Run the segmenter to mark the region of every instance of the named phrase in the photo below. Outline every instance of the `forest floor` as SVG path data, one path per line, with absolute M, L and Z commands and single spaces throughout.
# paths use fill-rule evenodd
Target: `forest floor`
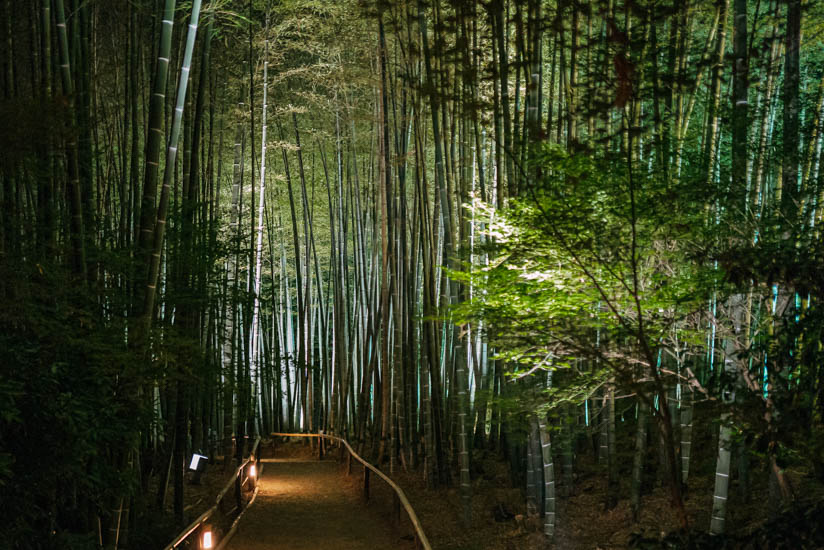
M 401 468 L 391 477 L 404 489 L 434 550 L 536 550 L 540 548 L 600 550 L 677 547 L 668 545 L 680 525 L 667 490 L 657 485 L 654 467 L 647 470 L 640 522 L 633 523 L 628 497 L 630 460 L 619 460 L 620 497 L 614 509 L 606 510 L 607 490 L 605 470 L 586 452 L 577 457 L 573 495 L 565 497 L 563 483 L 559 483 L 559 491 L 556 533 L 552 546 L 547 546 L 538 517 L 526 518 L 523 490 L 512 487 L 507 464 L 494 452 L 476 449 L 473 454 L 472 526 L 468 530 L 462 523 L 458 488 L 427 489 L 420 470 L 408 472 Z M 351 475 L 347 476 L 345 463 L 337 463 L 338 451 L 333 448 L 322 462 L 318 462 L 313 449 L 301 440 L 277 446 L 277 462 L 271 462 L 271 444 L 262 446 L 265 463 L 260 495 L 253 506 L 248 510 L 230 547 L 234 550 L 267 548 L 265 538 L 277 532 L 277 547 L 292 550 L 315 548 L 355 549 L 412 548 L 412 528 L 402 511 L 400 525 L 394 525 L 391 488 L 372 475 L 369 503 L 364 503 L 362 495 L 362 468 L 354 462 Z M 805 472 L 791 469 L 787 473 L 798 494 L 800 505 L 774 522 L 768 523 L 766 474 L 760 464 L 751 465 L 750 497 L 745 499 L 738 489 L 741 485 L 734 477 L 727 520 L 732 536 L 690 546 L 694 548 L 822 548 L 791 539 L 800 531 L 815 529 L 817 503 L 824 501 L 824 487 L 810 481 Z M 707 531 L 712 503 L 715 443 L 710 431 L 695 434 L 693 464 L 685 506 L 694 532 Z M 201 485 L 186 488 L 194 492 L 218 492 L 225 482 L 220 476 L 221 467 L 212 467 Z M 647 458 L 648 463 L 656 464 L 654 446 Z M 773 544 L 775 535 L 788 542 L 783 546 Z M 208 507 L 212 497 L 204 497 L 203 508 Z M 197 504 L 187 514 L 197 514 Z M 388 474 L 388 463 L 381 466 Z
M 673 507 L 669 491 L 657 479 L 658 448 L 652 441 L 646 459 L 640 520 L 634 524 L 629 499 L 632 461 L 631 438 L 621 438 L 628 448 L 619 447 L 617 465 L 619 484 L 617 505 L 607 510 L 607 478 L 605 465 L 597 464 L 589 451 L 576 455 L 573 493 L 566 497 L 559 463 L 555 467 L 559 479 L 555 536 L 552 545 L 547 545 L 538 516 L 527 518 L 524 490 L 512 487 L 507 463 L 497 453 L 478 449 L 473 451 L 472 527 L 467 529 L 462 526 L 458 488 L 439 489 L 434 493 L 427 489 L 420 473 L 398 473 L 394 477 L 407 493 L 435 550 L 516 550 L 558 549 L 605 550 L 632 548 L 753 548 L 822 549 L 821 539 L 824 529 L 819 510 L 824 510 L 824 487 L 802 469 L 788 468 L 786 474 L 795 490 L 796 503 L 770 522 L 768 476 L 765 466 L 753 458 L 749 467 L 749 495 L 742 494 L 738 463 L 734 468 L 727 515 L 729 537 L 707 537 L 712 508 L 717 440 L 713 438 L 713 428 L 709 424 L 694 431 L 692 466 L 685 503 L 693 537 L 687 545 L 681 541 L 679 516 Z
M 614 508 L 606 511 L 607 483 L 601 466 L 593 463 L 589 456 L 578 457 L 578 472 L 572 497 L 558 497 L 556 534 L 552 545 L 547 545 L 538 516 L 527 519 L 523 491 L 519 488 L 512 488 L 507 465 L 493 453 L 476 450 L 473 457 L 478 476 L 473 479 L 472 512 L 473 524 L 469 530 L 462 525 L 460 500 L 457 488 L 427 490 L 419 473 L 399 473 L 392 477 L 404 488 L 421 521 L 434 550 L 519 550 L 556 549 L 607 550 L 631 548 L 684 548 L 680 541 L 674 538 L 679 531 L 679 518 L 672 506 L 669 491 L 651 481 L 642 499 L 642 511 L 639 523 L 633 523 L 629 499 L 628 475 L 621 487 L 620 498 Z M 789 476 L 797 488 L 804 487 L 806 493 L 795 508 L 768 525 L 766 474 L 760 469 L 754 471 L 750 498 L 745 501 L 740 494 L 730 495 L 731 507 L 727 516 L 732 536 L 726 539 L 699 537 L 689 548 L 784 548 L 796 550 L 824 547 L 806 542 L 809 536 L 802 532 L 822 530 L 813 524 L 818 513 L 813 511 L 824 500 L 824 488 L 811 483 L 803 472 L 789 471 Z M 685 503 L 692 530 L 699 533 L 708 530 L 712 503 L 714 473 L 703 466 L 690 481 L 690 493 Z M 776 539 L 785 541 L 785 545 L 775 543 Z M 630 461 L 620 469 L 632 467 Z
M 173 507 L 174 491 L 173 482 L 170 478 L 166 491 L 165 503 L 162 514 L 155 509 L 155 513 L 147 516 L 134 534 L 137 540 L 131 542 L 134 548 L 161 548 L 170 542 L 186 526 L 215 504 L 215 498 L 220 492 L 234 477 L 236 467 L 232 464 L 228 470 L 224 468 L 222 456 L 214 457 L 201 476 L 199 483 L 193 483 L 192 473 L 187 471 L 183 486 L 184 492 L 184 520 L 181 526 L 173 520 Z M 153 482 L 148 493 L 150 496 L 144 504 L 147 509 L 154 509 L 158 487 Z
M 396 530 L 379 509 L 365 504 L 353 479 L 342 474 L 341 465 L 335 461 L 336 453 L 319 462 L 308 447 L 298 444 L 278 446 L 277 458 L 263 458 L 262 474 L 259 481 L 259 493 L 253 505 L 247 509 L 239 523 L 237 531 L 228 546 L 228 550 L 268 550 L 274 548 L 285 550 L 314 550 L 318 549 L 357 550 L 387 549 L 412 550 L 414 546 L 412 537 L 403 530 Z

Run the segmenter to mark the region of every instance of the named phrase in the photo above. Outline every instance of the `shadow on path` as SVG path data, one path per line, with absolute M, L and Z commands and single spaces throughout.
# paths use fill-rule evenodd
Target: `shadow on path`
M 340 466 L 333 460 L 318 461 L 308 458 L 263 459 L 265 464 L 259 484 L 259 494 L 240 522 L 236 533 L 228 546 L 228 550 L 309 550 L 328 549 L 333 550 L 414 549 L 413 542 L 402 539 L 399 532 L 373 508 L 377 503 L 367 506 L 345 477 L 340 472 Z

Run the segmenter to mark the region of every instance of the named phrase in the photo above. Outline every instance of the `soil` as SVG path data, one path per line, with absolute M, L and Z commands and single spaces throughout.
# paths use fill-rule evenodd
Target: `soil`
M 374 505 L 366 504 L 354 480 L 343 475 L 342 466 L 332 456 L 320 461 L 305 447 L 299 444 L 278 447 L 278 458 L 264 458 L 257 498 L 239 522 L 238 529 L 228 546 L 228 550 L 260 550 L 276 548 L 280 550 L 314 550 L 318 549 L 357 550 L 385 549 L 412 550 L 415 546 L 407 532 L 394 528 Z
M 548 545 L 537 516 L 527 517 L 522 488 L 513 488 L 507 464 L 494 451 L 480 450 L 473 451 L 472 524 L 470 528 L 463 526 L 458 488 L 427 489 L 421 468 L 406 471 L 400 466 L 391 477 L 404 489 L 434 550 L 498 550 L 664 548 L 728 549 L 753 548 L 824 548 L 824 526 L 815 529 L 824 510 L 824 487 L 811 481 L 807 472 L 796 470 L 787 471 L 799 499 L 797 507 L 768 522 L 766 475 L 761 464 L 752 463 L 750 498 L 742 498 L 734 476 L 728 515 L 730 534 L 725 537 L 706 537 L 712 503 L 715 445 L 709 428 L 695 434 L 696 449 L 685 506 L 694 532 L 691 542 L 683 542 L 678 535 L 679 520 L 670 503 L 669 493 L 656 481 L 654 448 L 649 452 L 640 522 L 633 524 L 628 498 L 621 498 L 613 509 L 605 509 L 607 491 L 605 470 L 586 451 L 576 458 L 576 475 L 571 496 L 564 496 L 568 488 L 559 482 L 557 526 L 553 544 Z M 228 547 L 233 550 L 278 548 L 288 550 L 327 548 L 334 549 L 413 549 L 413 530 L 403 510 L 397 519 L 392 490 L 376 476 L 371 476 L 368 503 L 363 496 L 363 467 L 353 462 L 350 471 L 336 448 L 329 449 L 325 460 L 318 461 L 314 450 L 305 442 L 278 443 L 276 459 L 265 458 L 259 496 L 240 521 L 239 530 Z M 620 497 L 629 496 L 629 461 L 619 462 Z M 271 445 L 262 446 L 263 457 L 271 456 Z M 388 473 L 388 463 L 380 466 Z
M 417 513 L 434 550 L 535 550 L 539 549 L 612 550 L 632 548 L 758 549 L 762 548 L 823 549 L 824 525 L 816 511 L 824 509 L 824 488 L 802 469 L 788 468 L 787 474 L 796 491 L 797 503 L 773 520 L 769 521 L 766 467 L 752 460 L 750 495 L 741 495 L 736 471 L 733 476 L 728 511 L 729 536 L 707 537 L 712 505 L 716 443 L 712 439 L 712 426 L 707 426 L 694 433 L 694 463 L 685 504 L 691 527 L 690 541 L 681 539 L 679 518 L 672 505 L 669 492 L 656 481 L 657 449 L 652 445 L 647 461 L 641 516 L 638 523 L 633 523 L 629 499 L 629 482 L 632 459 L 628 448 L 619 463 L 620 499 L 614 508 L 606 510 L 607 488 L 605 466 L 595 463 L 592 454 L 583 452 L 576 457 L 576 475 L 571 494 L 565 497 L 567 489 L 559 478 L 556 529 L 553 544 L 547 544 L 539 517 L 527 517 L 523 490 L 512 487 L 507 464 L 494 452 L 476 449 L 473 453 L 472 526 L 468 529 L 463 526 L 458 488 L 427 489 L 420 471 L 399 472 L 392 476 L 405 491 Z
M 195 519 L 214 504 L 215 498 L 220 491 L 234 478 L 235 466 L 231 465 L 230 469 L 225 469 L 223 463 L 223 456 L 216 458 L 214 462 L 207 467 L 201 476 L 200 483 L 196 484 L 192 482 L 192 472 L 187 472 L 184 487 L 184 502 L 189 503 L 185 508 L 185 514 L 187 522 Z M 171 504 L 173 500 L 173 494 L 171 486 L 167 498 L 167 506 L 171 512 Z
M 155 483 L 151 485 L 146 498 L 141 507 L 148 512 L 136 529 L 130 532 L 130 546 L 134 548 L 163 548 L 188 525 L 214 504 L 217 494 L 234 478 L 235 466 L 231 465 L 228 470 L 224 468 L 222 455 L 212 459 L 202 475 L 199 483 L 193 483 L 193 474 L 187 471 L 184 483 L 184 520 L 181 525 L 175 522 L 172 505 L 174 501 L 173 480 L 169 482 L 166 493 L 165 506 L 162 512 L 156 509 L 155 499 L 158 489 Z

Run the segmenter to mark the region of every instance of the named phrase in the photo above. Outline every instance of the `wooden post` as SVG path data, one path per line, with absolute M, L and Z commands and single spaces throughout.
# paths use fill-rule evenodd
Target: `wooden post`
M 239 514 L 242 511 L 243 505 L 242 489 L 241 482 L 242 470 L 237 470 L 235 478 L 235 491 L 236 507 Z
M 253 479 L 252 477 L 250 491 L 254 492 L 254 491 L 257 486 L 260 475 L 259 458 L 255 455 L 252 460 L 252 464 L 255 469 L 255 475 Z
M 351 476 L 351 466 L 352 458 L 351 453 L 348 452 L 346 453 L 347 457 L 347 476 Z
M 364 478 L 363 482 L 364 496 L 366 502 L 370 501 L 369 500 L 369 485 L 370 471 L 364 464 Z

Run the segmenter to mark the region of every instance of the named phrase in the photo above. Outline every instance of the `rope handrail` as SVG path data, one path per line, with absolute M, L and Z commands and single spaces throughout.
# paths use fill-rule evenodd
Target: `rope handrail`
M 220 503 L 232 487 L 237 487 L 238 483 L 238 479 L 242 478 L 243 473 L 251 461 L 254 460 L 261 438 L 257 436 L 250 451 L 249 455 L 235 470 L 234 474 L 220 492 L 215 499 L 215 503 L 184 529 L 164 550 L 173 550 L 186 540 L 189 536 L 210 519 L 218 509 Z M 249 478 L 240 480 L 240 486 L 244 485 Z
M 274 432 L 269 435 L 276 437 L 297 437 L 322 438 L 337 441 L 345 446 L 350 455 L 367 469 L 373 472 L 389 485 L 395 492 L 400 502 L 403 506 L 415 530 L 419 542 L 424 550 L 432 550 L 429 542 L 425 534 L 418 518 L 404 492 L 398 485 L 379 469 L 358 455 L 351 447 L 347 440 L 337 436 L 323 433 L 319 434 L 307 433 L 288 433 Z

